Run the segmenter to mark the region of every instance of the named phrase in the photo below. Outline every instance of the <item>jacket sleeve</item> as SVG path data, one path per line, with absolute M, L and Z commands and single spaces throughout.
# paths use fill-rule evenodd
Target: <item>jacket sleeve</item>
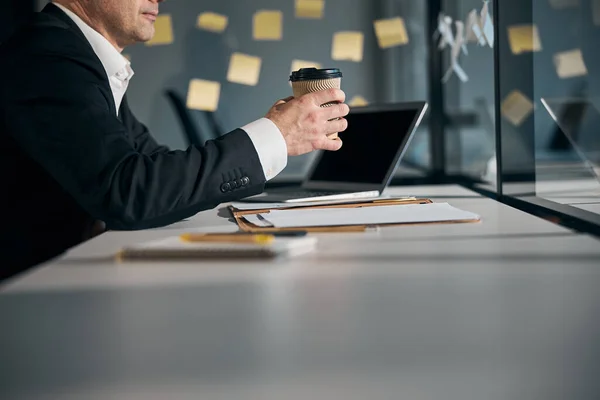
M 10 96 L 3 117 L 9 130 L 21 147 L 55 179 L 91 216 L 104 221 L 109 229 L 133 230 L 167 225 L 206 209 L 212 208 L 221 203 L 260 193 L 264 188 L 265 178 L 256 150 L 247 134 L 239 129 L 207 143 L 202 147 L 191 146 L 185 151 L 169 151 L 156 145 L 147 132 L 139 127 L 135 141 L 108 107 L 108 95 L 96 73 L 83 62 L 56 55 L 42 55 L 31 61 L 32 68 L 24 70 L 27 79 L 14 79 L 14 87 L 5 88 L 4 94 Z

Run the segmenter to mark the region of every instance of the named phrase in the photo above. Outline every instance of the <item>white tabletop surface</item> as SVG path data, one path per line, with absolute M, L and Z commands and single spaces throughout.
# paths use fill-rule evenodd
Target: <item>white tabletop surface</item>
M 600 242 L 498 203 L 457 186 L 393 188 L 391 193 L 430 197 L 482 215 L 482 223 L 385 228 L 375 232 L 319 235 L 319 247 L 313 254 L 278 262 L 208 262 L 115 264 L 112 254 L 125 244 L 196 230 L 231 230 L 236 228 L 215 209 L 170 227 L 140 232 L 110 232 L 75 248 L 71 252 L 14 280 L 0 291 L 0 355 L 0 399 L 309 399 L 532 399 L 597 398 L 600 390 L 597 374 L 600 367 Z

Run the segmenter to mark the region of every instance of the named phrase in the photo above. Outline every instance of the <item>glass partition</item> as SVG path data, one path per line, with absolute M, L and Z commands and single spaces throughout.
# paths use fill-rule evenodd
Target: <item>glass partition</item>
M 600 1 L 542 1 L 504 0 L 495 5 L 498 14 L 497 83 L 496 101 L 500 104 L 496 112 L 500 120 L 498 127 L 500 158 L 500 191 L 504 195 L 590 222 L 600 223 L 600 181 L 599 176 L 600 154 L 600 54 L 597 49 L 600 38 Z

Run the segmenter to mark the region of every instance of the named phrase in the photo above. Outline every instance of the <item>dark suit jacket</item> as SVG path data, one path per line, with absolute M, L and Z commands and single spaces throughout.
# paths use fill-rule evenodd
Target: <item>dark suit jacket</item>
M 125 97 L 117 119 L 114 100 L 104 68 L 84 36 L 72 20 L 55 6 L 49 5 L 0 47 L 0 196 L 2 216 L 0 220 L 0 274 L 44 261 L 91 237 L 93 224 L 100 219 L 110 230 L 137 230 L 167 225 L 224 202 L 260 193 L 264 189 L 265 177 L 256 151 L 247 133 L 238 129 L 201 147 L 192 146 L 185 151 L 172 151 L 157 144 L 144 126 L 133 116 Z

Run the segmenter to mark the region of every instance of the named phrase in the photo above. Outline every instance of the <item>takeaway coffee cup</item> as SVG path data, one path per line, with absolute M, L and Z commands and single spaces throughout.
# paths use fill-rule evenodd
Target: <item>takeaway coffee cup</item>
M 296 71 L 293 71 L 290 77 L 290 81 L 292 85 L 293 94 L 296 98 L 308 93 L 333 88 L 341 89 L 342 72 L 336 68 L 325 69 L 307 68 L 303 68 Z M 339 134 L 333 133 L 327 136 L 331 139 L 337 139 Z M 321 105 L 321 107 L 327 107 L 337 103 L 338 102 L 331 102 Z

